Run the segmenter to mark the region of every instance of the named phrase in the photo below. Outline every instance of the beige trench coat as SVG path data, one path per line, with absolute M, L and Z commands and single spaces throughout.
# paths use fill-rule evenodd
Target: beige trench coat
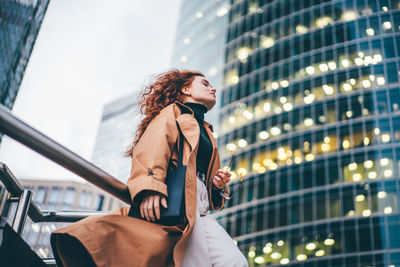
M 183 163 L 187 166 L 185 189 L 185 194 L 187 225 L 181 228 L 161 226 L 157 224 L 127 216 L 130 207 L 123 207 L 107 215 L 99 216 L 92 216 L 54 232 L 51 238 L 53 250 L 65 266 L 73 266 L 68 262 L 70 255 L 76 255 L 76 246 L 64 242 L 63 238 L 77 238 L 89 253 L 97 266 L 181 266 L 187 244 L 195 223 L 196 211 L 196 156 L 198 148 L 200 129 L 191 109 L 178 102 L 164 108 L 150 123 L 133 151 L 131 174 L 128 182 L 128 186 L 132 200 L 137 204 L 140 200 L 140 193 L 144 190 L 151 190 L 159 192 L 167 196 L 165 181 L 168 163 L 171 157 L 177 159 L 177 145 L 179 141 L 179 133 L 176 123 L 178 123 L 184 137 Z M 213 150 L 207 176 L 211 210 L 220 209 L 226 202 L 212 190 L 212 178 L 220 167 L 220 161 L 215 139 L 212 134 L 212 126 L 204 121 L 205 128 L 213 144 Z

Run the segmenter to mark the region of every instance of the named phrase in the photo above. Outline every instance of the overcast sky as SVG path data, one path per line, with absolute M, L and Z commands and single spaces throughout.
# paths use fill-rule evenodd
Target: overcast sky
M 141 88 L 145 79 L 150 75 L 167 70 L 170 66 L 180 0 L 119 0 L 115 1 L 105 0 L 52 0 L 49 5 L 12 112 L 16 116 L 84 158 L 90 160 L 104 104 Z M 69 179 L 82 180 L 78 177 L 16 142 L 5 136 L 0 147 L 0 161 L 5 162 L 17 178 Z

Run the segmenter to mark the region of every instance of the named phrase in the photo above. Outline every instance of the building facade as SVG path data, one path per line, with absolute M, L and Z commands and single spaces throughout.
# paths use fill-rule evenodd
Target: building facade
M 227 165 L 231 157 L 230 151 L 235 152 L 231 169 L 233 174 L 232 191 L 240 186 L 240 174 L 244 175 L 244 182 L 223 211 L 215 214 L 219 222 L 224 226 L 248 259 L 250 266 L 400 266 L 400 216 L 399 212 L 400 182 L 399 178 L 400 160 L 400 0 L 304 0 L 236 0 L 231 3 L 225 49 L 224 84 L 221 99 L 219 144 L 223 165 Z
M 130 175 L 131 166 L 131 162 L 130 158 L 125 157 L 124 154 L 127 149 L 132 142 L 134 137 L 135 131 L 140 119 L 138 103 L 138 93 L 133 93 L 113 101 L 105 105 L 96 140 L 92 157 L 92 162 L 99 167 L 123 182 L 126 183 Z
M 226 29 L 228 21 L 228 14 L 230 5 L 228 0 L 182 0 L 177 24 L 177 28 L 173 52 L 173 56 L 171 62 L 171 66 L 178 69 L 186 69 L 199 71 L 206 75 L 210 83 L 217 89 L 216 96 L 218 101 L 220 94 L 222 87 L 224 59 L 224 45 L 226 41 Z M 206 113 L 206 120 L 213 124 L 215 133 L 219 132 L 218 116 L 219 102 L 217 103 L 211 112 Z
M 11 109 L 17 95 L 21 81 L 39 30 L 49 2 L 48 0 L 43 0 L 35 1 L 31 0 L 23 1 L 1 0 L 0 5 L 0 103 L 10 109 Z
M 0 0 L 0 103 L 10 109 L 12 109 L 16 97 L 34 44 L 49 2 L 48 0 L 42 0 L 36 1 L 30 0 L 24 1 L 4 0 Z M 2 135 L 0 132 L 0 143 Z
M 21 181 L 25 189 L 31 190 L 34 202 L 38 205 L 41 210 L 60 211 L 60 210 L 71 211 L 112 211 L 124 205 L 124 203 L 107 193 L 93 185 L 86 183 L 76 182 L 68 180 L 64 181 L 58 180 L 34 180 L 26 179 Z M 38 255 L 43 258 L 52 257 L 52 252 L 50 244 L 50 234 L 55 230 L 67 225 L 69 223 L 33 223 L 28 216 L 23 234 L 23 238 Z

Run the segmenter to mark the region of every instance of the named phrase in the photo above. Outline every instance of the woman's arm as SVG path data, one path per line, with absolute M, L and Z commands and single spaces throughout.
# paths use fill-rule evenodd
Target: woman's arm
M 179 134 L 176 123 L 174 112 L 172 105 L 167 107 L 150 122 L 140 139 L 132 151 L 132 165 L 130 178 L 128 180 L 128 186 L 133 203 L 140 204 L 141 215 L 149 219 L 154 218 L 154 213 L 148 210 L 153 210 L 155 205 L 159 207 L 160 198 L 163 205 L 163 198 L 167 197 L 167 188 L 165 182 L 169 161 Z

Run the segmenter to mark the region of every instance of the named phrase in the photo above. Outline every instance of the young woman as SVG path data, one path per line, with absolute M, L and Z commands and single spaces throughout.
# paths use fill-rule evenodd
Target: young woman
M 141 102 L 141 112 L 145 116 L 139 125 L 134 141 L 126 154 L 132 158 L 132 166 L 128 186 L 133 203 L 139 207 L 142 219 L 127 216 L 129 208 L 125 207 L 104 216 L 92 216 L 54 232 L 51 237 L 51 241 L 56 260 L 59 266 L 191 266 L 248 266 L 246 259 L 223 228 L 209 215 L 208 211 L 223 208 L 225 201 L 218 192 L 230 181 L 230 173 L 220 169 L 220 162 L 215 140 L 212 134 L 212 126 L 204 121 L 204 113 L 212 109 L 216 102 L 215 90 L 201 72 L 172 70 L 158 76 L 155 82 L 143 90 Z M 185 197 L 186 224 L 176 226 L 163 226 L 152 222 L 160 218 L 160 206 L 167 207 L 167 188 L 164 182 L 170 160 L 178 158 L 178 146 L 180 139 L 179 128 L 183 135 L 183 163 L 186 167 Z

